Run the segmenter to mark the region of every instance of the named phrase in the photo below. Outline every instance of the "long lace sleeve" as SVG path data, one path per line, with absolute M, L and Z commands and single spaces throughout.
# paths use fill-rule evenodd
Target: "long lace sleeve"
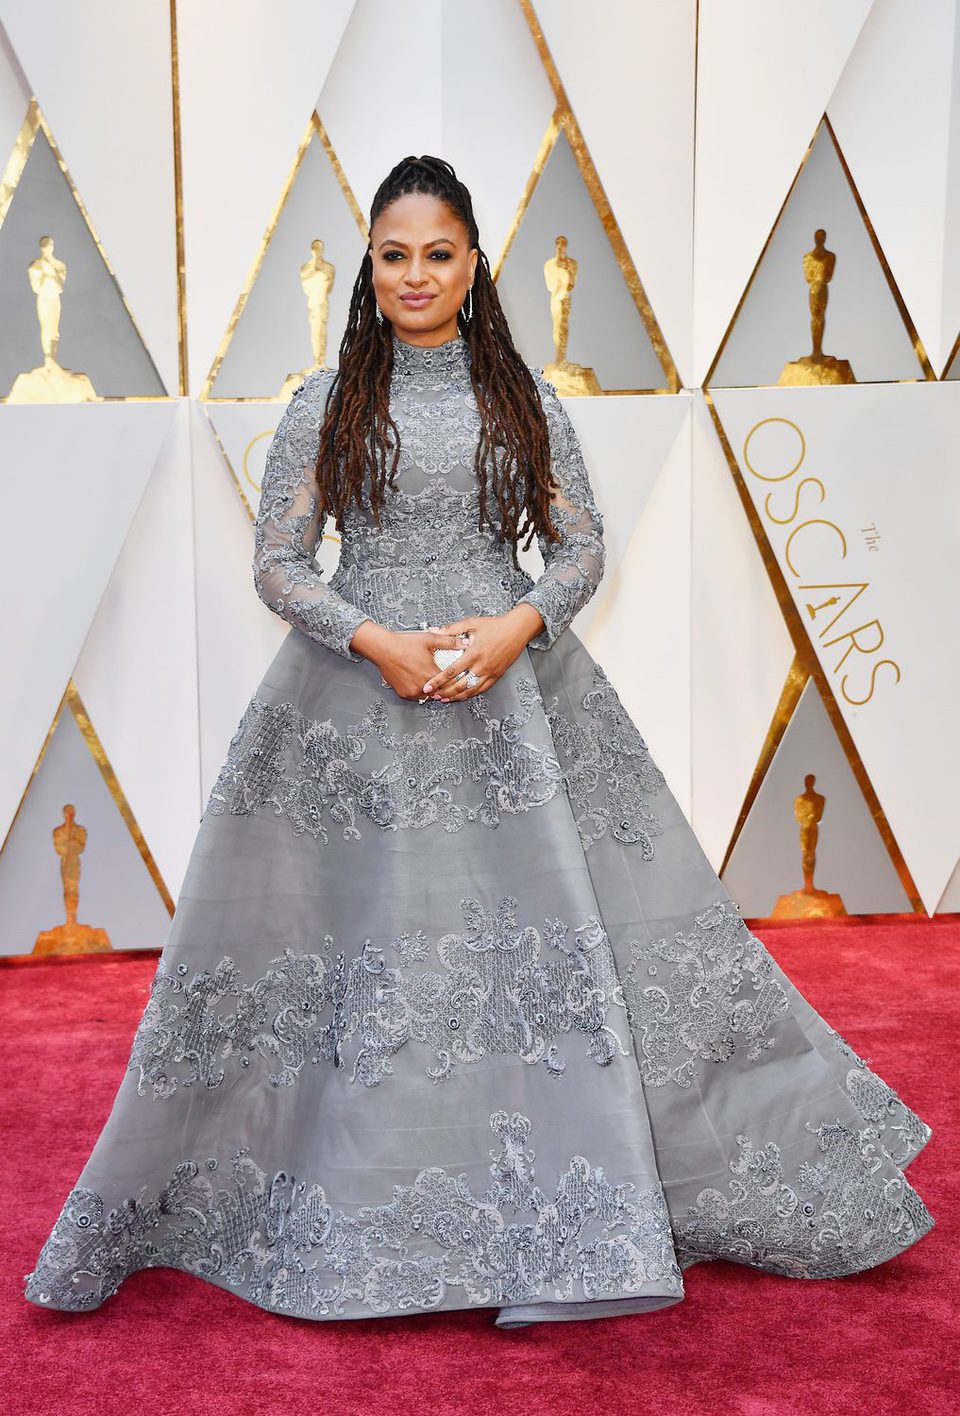
M 534 604 L 546 627 L 529 642 L 528 648 L 549 649 L 595 592 L 603 576 L 605 556 L 602 515 L 597 508 L 577 433 L 555 389 L 541 369 L 530 367 L 540 392 L 549 430 L 551 451 L 551 469 L 561 488 L 554 491 L 549 517 L 563 537 L 560 542 L 549 541 L 541 532 L 536 537 L 544 563 L 543 572 L 529 591 L 518 601 Z
M 363 621 L 371 618 L 324 582 L 313 557 L 322 532 L 317 512 L 319 498 L 314 468 L 319 448 L 319 431 L 333 374 L 322 370 L 310 374 L 288 402 L 267 452 L 255 533 L 253 576 L 259 598 L 273 611 L 316 642 L 355 662 L 363 658 L 349 647 L 352 636 Z

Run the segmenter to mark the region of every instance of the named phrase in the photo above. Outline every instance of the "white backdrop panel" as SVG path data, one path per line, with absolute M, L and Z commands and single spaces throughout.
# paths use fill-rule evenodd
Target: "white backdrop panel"
M 0 766 L 0 829 L 5 834 L 36 760 L 176 411 L 170 403 L 110 404 L 0 407 L 0 490 L 9 528 L 0 564 L 0 635 L 6 662 L 14 666 L 0 728 L 4 749 Z M 44 518 L 42 540 L 30 522 L 41 511 Z
M 201 794 L 205 804 L 241 715 L 288 629 L 284 622 L 263 605 L 256 593 L 252 574 L 253 534 L 249 514 L 241 501 L 202 409 L 194 403 L 191 431 L 196 539 L 197 632 L 200 722 Z
M 12 150 L 27 113 L 31 96 L 30 84 L 2 23 L 2 9 L 0 9 L 0 151 L 3 155 L 4 164 Z
M 648 442 L 663 461 L 620 563 L 584 636 L 588 648 L 605 670 L 644 738 L 683 810 L 690 815 L 690 685 L 689 624 L 690 602 L 690 396 L 686 394 L 637 398 L 648 418 L 646 436 L 635 444 L 639 465 L 644 467 Z M 615 507 L 609 508 L 612 520 L 618 515 Z M 648 466 L 656 466 L 656 457 L 651 455 Z
M 691 736 L 691 768 L 693 796 L 693 824 L 715 869 L 719 869 L 793 657 L 792 642 L 702 393 L 696 393 L 692 413 Z
M 170 893 L 176 897 L 200 814 L 199 745 L 196 658 L 195 579 L 190 441 L 190 402 L 184 398 L 176 403 L 173 422 L 80 655 L 73 678 L 124 793 Z
M 960 598 L 960 489 L 956 430 L 960 422 L 960 384 L 924 382 L 824 388 L 714 391 L 716 407 L 804 625 L 926 907 L 933 911 L 960 852 L 960 803 L 955 786 L 960 767 L 960 737 L 947 729 L 943 708 L 960 697 L 960 663 L 944 625 L 944 611 L 955 617 Z
M 829 116 L 880 243 L 935 370 L 941 370 L 960 326 L 960 285 L 947 289 L 949 255 L 956 267 L 956 247 L 944 249 L 952 106 L 960 106 L 960 92 L 954 87 L 957 50 L 956 0 L 928 0 L 922 5 L 903 4 L 901 0 L 877 0 L 828 107 Z

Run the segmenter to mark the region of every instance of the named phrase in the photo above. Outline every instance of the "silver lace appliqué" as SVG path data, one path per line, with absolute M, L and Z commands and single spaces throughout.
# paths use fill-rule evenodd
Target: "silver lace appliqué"
M 753 1062 L 776 1042 L 768 1034 L 776 1019 L 789 1011 L 788 997 L 773 975 L 773 959 L 760 941 L 749 931 L 733 901 L 719 901 L 696 916 L 690 929 L 676 931 L 670 940 L 633 941 L 630 965 L 623 979 L 623 993 L 636 1043 L 643 1083 L 659 1087 L 671 1081 L 683 1088 L 693 1085 L 702 1062 L 723 1063 L 740 1052 Z
M 545 919 L 543 931 L 516 923 L 517 898 L 506 895 L 492 912 L 471 896 L 460 900 L 466 927 L 441 937 L 434 946 L 423 932 L 403 934 L 388 947 L 399 963 L 388 966 L 384 949 L 367 942 L 349 963 L 326 934 L 323 953 L 283 952 L 254 980 L 245 984 L 232 958 L 190 977 L 187 964 L 160 961 L 130 1055 L 128 1070 L 139 1069 L 138 1091 L 164 1100 L 182 1087 L 221 1085 L 227 1064 L 247 1067 L 260 1056 L 270 1065 L 269 1082 L 275 1086 L 294 1084 L 306 1063 L 351 1066 L 351 1080 L 371 1088 L 393 1073 L 393 1057 L 410 1042 L 424 1045 L 434 1054 L 425 1071 L 436 1083 L 450 1078 L 457 1063 L 474 1063 L 491 1054 L 515 1055 L 559 1078 L 568 1065 L 558 1052 L 558 1039 L 576 1031 L 587 1039 L 586 1054 L 601 1067 L 630 1051 L 608 1020 L 611 1007 L 623 1007 L 611 945 L 596 914 L 573 930 L 561 918 Z M 438 967 L 416 970 L 435 956 Z
M 790 1278 L 830 1278 L 860 1271 L 896 1255 L 932 1228 L 933 1219 L 921 1198 L 901 1174 L 878 1176 L 886 1161 L 876 1148 L 876 1133 L 869 1127 L 859 1131 L 839 1120 L 805 1127 L 816 1136 L 822 1160 L 801 1162 L 794 1179 L 787 1181 L 779 1146 L 771 1140 L 760 1147 L 743 1134 L 735 1137 L 741 1153 L 730 1163 L 729 1195 L 713 1187 L 702 1189 L 683 1217 L 674 1219 L 673 1228 L 682 1268 L 700 1260 L 727 1259 Z
M 320 1183 L 280 1170 L 268 1174 L 243 1147 L 233 1154 L 231 1174 L 220 1182 L 217 1158 L 181 1162 L 163 1188 L 128 1198 L 109 1211 L 97 1191 L 78 1187 L 71 1193 L 27 1283 L 27 1297 L 58 1309 L 79 1310 L 100 1306 L 135 1269 L 166 1266 L 217 1281 L 265 1309 L 311 1318 L 437 1309 L 451 1296 L 479 1306 L 523 1302 L 542 1297 L 562 1300 L 629 1294 L 655 1285 L 679 1296 L 683 1287 L 662 1187 L 609 1182 L 602 1168 L 575 1154 L 557 1178 L 552 1199 L 535 1183 L 529 1119 L 518 1112 L 494 1111 L 488 1120 L 501 1148 L 490 1152 L 492 1182 L 484 1193 L 474 1195 L 466 1174 L 455 1175 L 440 1166 L 427 1166 L 407 1185 L 394 1185 L 389 1203 L 359 1206 L 354 1213 L 329 1201 Z
M 546 714 L 561 761 L 564 781 L 585 851 L 607 833 L 622 843 L 640 846 L 642 858 L 649 861 L 654 855 L 653 838 L 662 833 L 662 825 L 650 808 L 648 799 L 665 785 L 664 775 L 652 760 L 647 745 L 600 665 L 594 664 L 593 685 L 582 698 L 582 706 L 589 716 L 585 724 L 560 713 L 556 696 L 546 708 Z
M 916 1156 L 932 1135 L 932 1128 L 902 1100 L 890 1085 L 870 1069 L 866 1062 L 834 1027 L 829 1027 L 838 1051 L 853 1064 L 846 1074 L 845 1088 L 853 1103 L 874 1129 L 880 1149 L 896 1165 L 903 1166 Z
M 491 715 L 485 694 L 465 700 L 469 712 L 482 729 L 484 735 L 444 740 L 437 728 L 450 721 L 437 713 L 447 705 L 429 700 L 421 706 L 425 726 L 414 732 L 392 731 L 387 701 L 375 699 L 358 722 L 339 730 L 331 721 L 307 718 L 292 702 L 271 704 L 254 695 L 243 714 L 205 808 L 213 815 L 250 815 L 268 807 L 288 820 L 297 836 L 306 833 L 326 844 L 329 823 L 340 828 L 343 839 L 361 839 L 360 821 L 364 819 L 383 830 L 440 825 L 450 833 L 473 821 L 496 828 L 503 813 L 517 813 L 548 802 L 563 788 L 560 765 L 550 747 L 522 741 L 520 732 L 542 700 L 534 680 L 524 677 L 516 680 L 520 708 L 499 718 Z M 364 774 L 359 766 L 372 742 L 393 754 L 386 764 Z

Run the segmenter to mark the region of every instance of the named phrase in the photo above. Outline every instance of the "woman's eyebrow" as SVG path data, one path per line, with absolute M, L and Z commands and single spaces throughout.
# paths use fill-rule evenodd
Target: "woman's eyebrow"
M 425 247 L 445 242 L 449 244 L 455 244 L 451 238 L 445 237 L 439 237 L 423 243 Z M 379 244 L 378 249 L 388 244 L 392 244 L 401 246 L 405 246 L 405 243 L 394 238 L 387 238 Z

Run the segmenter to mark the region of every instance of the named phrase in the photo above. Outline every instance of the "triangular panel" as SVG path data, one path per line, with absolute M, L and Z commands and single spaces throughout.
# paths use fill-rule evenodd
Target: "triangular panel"
M 713 393 L 718 415 L 759 530 L 785 589 L 784 608 L 796 646 L 815 673 L 843 742 L 859 761 L 877 822 L 891 833 L 887 846 L 901 852 L 925 907 L 932 910 L 960 853 L 960 803 L 953 788 L 960 769 L 960 739 L 935 731 L 944 705 L 960 697 L 960 661 L 943 649 L 940 606 L 960 604 L 960 562 L 957 540 L 960 523 L 955 445 L 960 410 L 955 384 L 923 382 L 841 388 L 719 391 Z
M 40 934 L 63 923 L 66 916 L 60 858 L 51 833 L 65 823 L 65 806 L 75 806 L 75 826 L 86 830 L 86 842 L 80 853 L 78 921 L 104 931 L 113 950 L 162 946 L 174 905 L 72 683 L 59 709 L 23 801 L 0 854 L 0 954 L 30 955 Z
M 0 490 L 10 529 L 0 563 L 0 635 L 9 662 L 16 665 L 16 690 L 6 699 L 0 776 L 0 832 L 6 831 L 88 631 L 176 411 L 176 404 L 165 400 L 157 403 L 42 408 L 9 406 L 0 409 Z M 37 515 L 46 516 L 53 550 L 41 556 L 38 549 Z
M 58 152 L 46 122 L 34 101 L 6 167 L 0 193 L 0 320 L 5 334 L 0 346 L 0 400 L 20 403 L 75 402 L 134 397 L 164 397 L 167 393 L 145 346 L 94 229 Z
M 838 895 L 846 914 L 877 912 L 909 912 L 910 905 L 813 683 L 808 680 L 721 878 L 746 917 L 771 917 L 779 896 L 795 893 L 803 885 L 802 846 L 794 799 L 807 792 L 807 775 L 813 774 L 812 789 L 825 798 L 815 846 L 814 888 Z
M 558 102 L 568 101 L 594 161 L 632 259 L 643 274 L 644 285 L 668 345 L 687 383 L 692 385 L 692 224 L 697 0 L 622 5 L 599 11 L 599 23 L 585 23 L 581 0 L 552 0 L 536 5 L 521 1 L 548 72 L 555 78 Z
M 365 223 L 319 120 L 314 113 L 249 278 L 240 297 L 204 393 L 215 399 L 272 397 L 285 402 L 306 373 L 317 366 L 336 367 L 356 273 L 364 253 L 367 237 Z
M 561 359 L 584 372 L 579 393 L 675 391 L 676 374 L 637 275 L 570 114 L 558 109 L 539 153 L 510 237 L 495 270 L 499 295 L 519 349 L 528 361 L 546 367 Z
M 821 123 L 709 375 L 710 386 L 749 386 L 827 382 L 844 383 L 923 378 L 929 366 L 859 208 L 827 122 Z M 815 338 L 821 346 L 823 361 L 813 359 Z
M 854 0 L 840 7 L 832 0 L 810 0 L 801 7 L 792 0 L 713 0 L 698 7 L 696 174 L 694 255 L 694 379 L 702 384 L 768 236 L 799 163 L 853 50 L 873 0 Z

